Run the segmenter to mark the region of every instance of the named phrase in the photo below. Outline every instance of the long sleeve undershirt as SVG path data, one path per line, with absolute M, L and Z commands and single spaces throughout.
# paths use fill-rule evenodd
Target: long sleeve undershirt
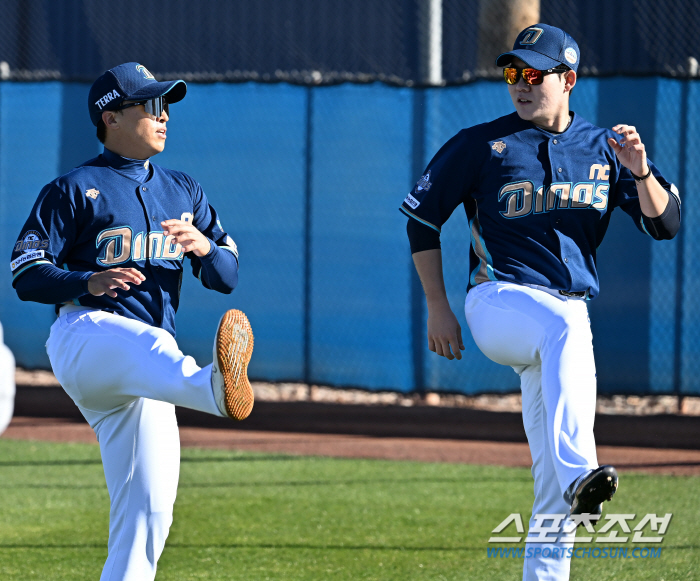
M 47 304 L 59 304 L 69 302 L 88 293 L 88 280 L 94 272 L 72 272 L 63 270 L 51 264 L 42 264 L 29 269 L 15 281 L 15 288 L 19 298 L 24 301 L 29 301 Z M 202 266 L 201 279 L 205 287 L 215 290 L 224 294 L 230 294 L 236 287 L 238 280 L 238 263 L 235 256 L 230 252 L 223 250 L 211 241 L 211 251 L 200 259 Z

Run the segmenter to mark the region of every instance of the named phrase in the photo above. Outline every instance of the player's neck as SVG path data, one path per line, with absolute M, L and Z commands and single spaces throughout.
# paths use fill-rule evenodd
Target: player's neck
M 566 114 L 558 115 L 555 119 L 532 121 L 533 124 L 550 133 L 562 133 L 568 129 L 573 119 L 573 115 L 567 109 Z
M 108 134 L 107 138 L 104 143 L 104 146 L 112 152 L 126 159 L 145 161 L 154 155 L 158 152 L 149 147 L 139 143 L 135 143 L 131 140 L 118 139 L 113 136 Z

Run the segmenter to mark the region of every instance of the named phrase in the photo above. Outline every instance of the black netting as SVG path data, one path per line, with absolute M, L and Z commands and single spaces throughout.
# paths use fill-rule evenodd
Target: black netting
M 539 21 L 562 27 L 576 39 L 582 49 L 581 73 L 591 75 L 636 75 L 697 76 L 700 53 L 700 39 L 695 32 L 700 24 L 700 3 L 683 0 L 587 0 L 382 0 L 237 0 L 197 2 L 186 0 L 125 0 L 117 4 L 106 0 L 0 0 L 0 76 L 5 79 L 29 79 L 92 80 L 107 68 L 133 60 L 145 63 L 156 75 L 177 75 L 192 81 L 287 81 L 304 84 L 382 81 L 397 85 L 456 84 L 499 74 L 492 61 L 497 54 L 512 47 L 512 40 L 522 28 Z

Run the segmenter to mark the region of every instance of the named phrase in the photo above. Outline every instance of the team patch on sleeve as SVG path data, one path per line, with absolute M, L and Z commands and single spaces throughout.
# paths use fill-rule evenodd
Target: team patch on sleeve
M 416 184 L 413 191 L 408 194 L 404 201 L 405 204 L 414 210 L 419 206 L 426 193 L 429 191 L 432 185 L 431 178 L 431 171 L 429 170 L 421 177 Z
M 420 204 L 420 202 L 409 193 L 404 202 L 405 203 L 413 209 L 416 209 Z
M 431 171 L 429 170 L 426 174 L 421 177 L 417 183 L 415 188 L 417 193 L 423 192 L 427 192 L 431 188 L 432 184 L 430 181 L 431 177 Z
M 43 239 L 41 234 L 35 230 L 29 230 L 23 234 L 21 239 L 17 241 L 14 247 L 14 251 L 26 253 L 35 250 L 42 250 L 47 249 L 49 245 L 49 241 Z
M 225 241 L 224 239 L 225 246 L 223 247 L 229 249 L 238 259 L 238 251 L 237 246 L 233 239 L 230 236 L 226 236 Z
M 676 198 L 680 206 L 681 202 L 680 195 L 678 188 L 674 185 L 676 184 L 671 183 L 669 189 L 669 190 Z
M 45 252 L 42 250 L 38 250 L 36 251 L 26 252 L 16 259 L 11 262 L 11 271 L 13 272 L 23 265 L 35 260 L 39 259 L 44 258 Z

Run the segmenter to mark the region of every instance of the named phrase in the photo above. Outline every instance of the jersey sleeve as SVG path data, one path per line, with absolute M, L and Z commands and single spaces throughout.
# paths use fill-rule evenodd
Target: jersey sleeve
M 647 160 L 648 165 L 656 179 L 669 195 L 669 204 L 661 217 L 651 218 L 644 215 L 641 210 L 635 179 L 627 168 L 620 165 L 620 169 L 613 202 L 613 207 L 618 206 L 630 216 L 639 230 L 655 239 L 668 239 L 674 236 L 680 225 L 680 212 L 681 204 L 679 192 L 675 184 L 668 182 L 651 160 Z
M 42 264 L 50 264 L 62 269 L 64 260 L 76 237 L 76 223 L 75 208 L 69 196 L 54 183 L 43 188 L 33 207 L 29 217 L 25 223 L 13 248 L 11 258 L 11 268 L 13 279 L 13 286 L 17 279 L 30 269 Z
M 202 257 L 198 257 L 192 253 L 187 254 L 191 261 L 194 276 L 198 278 L 205 287 L 225 293 L 231 293 L 237 284 L 238 278 L 238 248 L 232 237 L 224 230 L 216 211 L 208 202 L 207 198 L 199 184 L 195 184 L 195 190 L 193 224 L 212 244 L 212 248 L 208 254 Z
M 481 157 L 474 149 L 479 146 L 469 145 L 470 135 L 467 130 L 462 130 L 445 144 L 432 159 L 422 176 L 400 206 L 400 210 L 409 217 L 440 233 L 442 227 L 457 206 L 464 202 L 477 180 Z

